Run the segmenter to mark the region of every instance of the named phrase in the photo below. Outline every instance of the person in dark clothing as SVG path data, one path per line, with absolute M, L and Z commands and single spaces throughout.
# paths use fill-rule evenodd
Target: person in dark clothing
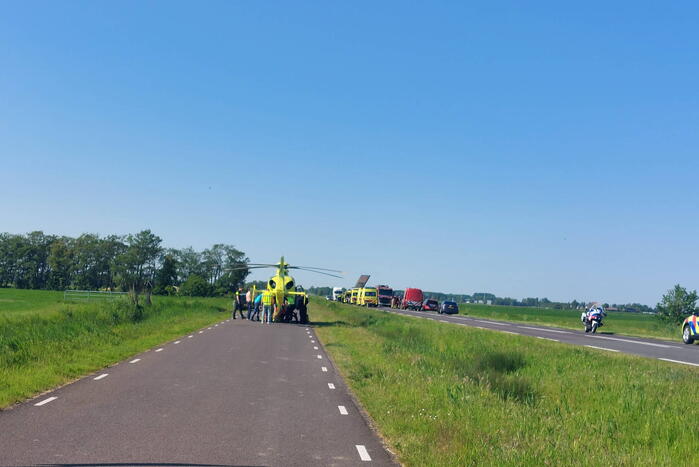
M 297 295 L 295 302 L 295 307 L 298 312 L 298 316 L 300 324 L 308 324 L 308 311 L 307 313 L 308 297 L 305 295 Z
M 238 313 L 239 311 L 241 319 L 245 319 L 244 311 L 247 308 L 246 303 L 246 296 L 241 286 L 237 292 L 236 291 L 235 297 L 233 315 L 233 319 L 237 319 L 236 318 L 237 311 Z

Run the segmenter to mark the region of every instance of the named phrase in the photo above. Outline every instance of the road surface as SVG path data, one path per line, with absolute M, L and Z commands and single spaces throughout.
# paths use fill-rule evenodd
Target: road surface
M 568 329 L 513 322 L 499 321 L 459 315 L 441 315 L 435 312 L 428 312 L 392 309 L 380 306 L 382 310 L 399 314 L 446 322 L 466 326 L 492 330 L 504 333 L 535 337 L 542 339 L 576 345 L 584 346 L 604 351 L 617 352 L 658 359 L 691 366 L 699 366 L 699 346 L 682 344 L 678 333 L 678 342 L 641 338 L 612 334 L 604 334 L 604 327 L 594 335 L 585 333 L 581 324 L 579 331 Z
M 264 325 L 258 322 L 227 320 L 130 358 L 125 361 L 0 413 L 0 465 L 208 465 L 295 466 L 395 465 L 376 435 L 368 426 L 310 326 L 283 324 Z

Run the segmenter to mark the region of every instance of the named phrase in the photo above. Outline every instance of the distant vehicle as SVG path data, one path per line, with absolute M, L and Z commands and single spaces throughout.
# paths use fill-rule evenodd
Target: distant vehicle
M 342 293 L 343 293 L 343 289 L 339 287 L 334 287 L 332 293 L 332 300 L 336 301 L 340 301 Z
M 423 293 L 421 289 L 413 288 L 406 288 L 401 304 L 401 309 L 409 309 L 417 311 L 421 310 L 424 298 Z
M 352 288 L 350 292 L 350 301 L 349 303 L 353 304 L 357 304 L 358 295 L 359 289 L 357 288 Z
M 371 307 L 378 307 L 378 292 L 376 288 L 370 287 L 368 288 L 363 288 L 359 289 L 357 301 L 357 305 L 362 306 Z
M 390 307 L 393 296 L 393 289 L 388 286 L 384 285 L 377 285 L 378 297 L 378 306 L 385 306 Z
M 438 311 L 439 309 L 439 302 L 436 300 L 432 299 L 428 299 L 423 301 L 422 307 L 422 311 Z
M 694 343 L 695 339 L 699 338 L 699 318 L 698 320 L 699 313 L 695 312 L 690 316 L 685 319 L 682 325 L 682 339 L 685 344 L 690 344 Z
M 439 308 L 439 313 L 442 314 L 457 314 L 459 311 L 457 303 L 452 301 L 443 301 Z

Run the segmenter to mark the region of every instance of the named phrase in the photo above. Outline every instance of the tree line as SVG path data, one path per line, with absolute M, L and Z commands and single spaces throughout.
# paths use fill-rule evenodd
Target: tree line
M 138 304 L 138 297 L 143 293 L 150 302 L 150 294 L 173 294 L 206 296 L 223 295 L 243 284 L 248 271 L 245 267 L 248 261 L 244 253 L 231 245 L 217 244 L 202 251 L 197 251 L 192 248 L 176 249 L 163 247 L 161 238 L 147 229 L 135 234 L 102 236 L 87 233 L 75 238 L 66 236 L 49 235 L 39 231 L 23 234 L 0 233 L 0 287 L 12 287 L 24 289 L 40 289 L 61 290 L 70 289 L 127 291 Z

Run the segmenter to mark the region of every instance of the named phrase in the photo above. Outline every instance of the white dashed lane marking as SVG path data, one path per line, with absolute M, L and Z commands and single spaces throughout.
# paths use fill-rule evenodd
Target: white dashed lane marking
M 328 383 L 329 390 L 330 389 L 335 389 L 335 387 L 333 383 Z
M 348 415 L 348 412 L 345 406 L 340 405 L 339 407 L 338 405 L 339 412 L 343 415 Z
M 95 381 L 100 380 L 108 376 L 108 374 L 106 373 L 104 374 L 102 374 L 94 378 Z
M 619 352 L 619 350 L 612 349 L 600 347 L 589 345 L 585 345 L 585 347 L 608 351 L 613 352 Z
M 321 368 L 323 372 L 327 372 L 328 371 L 327 367 L 323 367 L 325 366 L 321 367 Z
M 363 445 L 356 445 L 357 450 L 362 461 L 371 461 L 371 458 L 365 446 Z
M 160 352 L 164 349 L 163 348 L 159 348 L 154 351 L 156 352 Z
M 552 341 L 555 342 L 559 342 L 558 340 L 550 338 L 538 336 L 534 336 L 539 339 Z
M 50 397 L 40 402 L 33 404 L 36 406 L 42 406 L 51 402 L 52 401 L 57 399 L 57 397 Z
M 177 340 L 179 341 L 175 341 L 174 344 L 178 344 L 182 341 Z
M 140 361 L 141 359 L 139 358 L 137 358 L 133 360 L 128 363 L 136 363 Z
M 200 334 L 201 334 L 204 332 L 202 331 L 197 332 Z
M 314 346 L 314 350 L 318 350 L 318 347 L 316 346 Z
M 317 355 L 318 360 L 319 359 L 322 359 L 322 356 L 321 355 Z
M 695 363 L 688 362 L 676 360 L 669 359 L 663 358 L 659 358 L 659 360 L 663 360 L 663 361 L 681 364 L 689 365 L 694 366 L 698 366 L 699 368 L 699 364 Z

